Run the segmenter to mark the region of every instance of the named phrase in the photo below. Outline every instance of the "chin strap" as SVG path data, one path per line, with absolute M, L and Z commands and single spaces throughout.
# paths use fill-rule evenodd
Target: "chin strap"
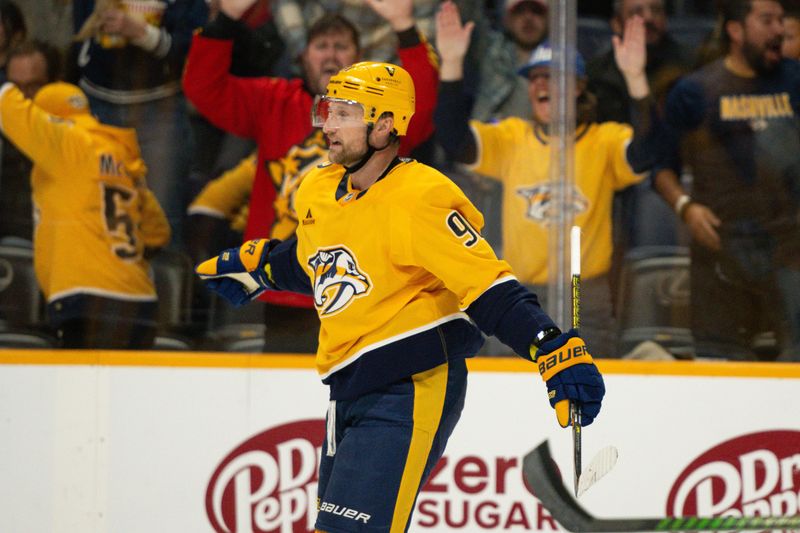
M 355 173 L 363 167 L 369 160 L 373 156 L 375 152 L 384 150 L 392 144 L 394 140 L 394 135 L 390 135 L 388 142 L 383 147 L 377 148 L 372 146 L 369 141 L 369 137 L 373 129 L 373 124 L 368 124 L 366 134 L 366 143 L 368 148 L 363 157 L 353 165 L 344 167 L 349 174 Z
M 365 165 L 375 152 L 377 150 L 373 147 L 369 145 L 365 154 L 358 162 L 353 165 L 344 167 L 348 174 L 353 174 L 359 170 Z

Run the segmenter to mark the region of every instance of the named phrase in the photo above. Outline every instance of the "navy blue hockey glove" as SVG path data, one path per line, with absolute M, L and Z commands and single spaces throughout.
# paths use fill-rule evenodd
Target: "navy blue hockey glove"
M 225 249 L 220 255 L 205 261 L 196 267 L 196 272 L 208 288 L 215 291 L 235 306 L 241 306 L 255 298 L 267 290 L 277 288 L 271 277 L 270 267 L 268 261 L 269 251 L 281 241 L 256 239 L 245 242 L 241 247 Z
M 539 347 L 531 346 L 531 354 L 547 387 L 550 404 L 554 407 L 559 424 L 564 427 L 571 425 L 569 410 L 570 401 L 575 401 L 579 405 L 582 426 L 589 426 L 600 411 L 602 399 L 605 393 L 605 388 L 603 379 L 577 330 L 571 330 L 543 343 Z

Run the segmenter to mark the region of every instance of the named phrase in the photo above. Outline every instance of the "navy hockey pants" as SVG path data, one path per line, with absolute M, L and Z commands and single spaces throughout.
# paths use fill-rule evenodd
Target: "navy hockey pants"
M 329 533 L 358 532 L 403 532 L 407 530 L 418 493 L 440 457 L 463 409 L 467 382 L 466 362 L 459 359 L 417 374 L 355 399 L 331 402 L 327 419 L 327 439 L 323 446 L 319 473 L 317 529 Z

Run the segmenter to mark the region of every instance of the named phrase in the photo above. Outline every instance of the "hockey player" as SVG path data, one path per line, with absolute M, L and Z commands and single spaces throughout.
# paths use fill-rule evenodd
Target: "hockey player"
M 185 73 L 184 88 L 187 95 L 201 113 L 218 127 L 240 136 L 255 139 L 259 147 L 244 239 L 268 237 L 283 239 L 293 234 L 298 218 L 293 202 L 296 188 L 307 172 L 327 157 L 323 135 L 312 127 L 307 118 L 315 95 L 324 94 L 328 79 L 345 66 L 355 63 L 360 57 L 358 29 L 340 15 L 329 14 L 315 22 L 310 29 L 306 49 L 302 57 L 304 79 L 260 78 L 241 78 L 229 74 L 233 37 L 241 27 L 239 20 L 254 0 L 221 0 L 219 16 L 194 37 Z M 423 104 L 400 147 L 401 154 L 407 154 L 430 138 L 433 132 L 432 117 L 435 104 L 438 75 L 435 54 L 415 24 L 412 0 L 396 0 L 392 2 L 370 0 L 365 3 L 395 31 L 398 41 L 398 54 L 404 66 L 412 75 Z M 288 292 L 264 294 L 266 325 L 270 332 L 265 343 L 265 351 L 315 352 L 318 323 L 312 302 L 306 297 Z
M 467 372 L 465 359 L 474 355 L 483 341 L 479 329 L 498 336 L 523 357 L 537 362 L 561 426 L 568 426 L 568 401 L 580 402 L 584 425 L 596 418 L 604 393 L 604 383 L 577 331 L 561 332 L 539 306 L 535 295 L 520 286 L 507 263 L 498 259 L 479 232 L 484 219 L 457 186 L 433 168 L 398 156 L 398 138 L 405 134 L 415 107 L 414 87 L 408 72 L 392 64 L 363 62 L 344 69 L 330 79 L 326 95 L 315 102 L 314 122 L 322 127 L 329 143 L 329 161 L 310 172 L 297 191 L 296 204 L 301 220 L 294 238 L 284 241 L 253 240 L 198 265 L 197 272 L 209 287 L 236 304 L 243 304 L 268 289 L 287 289 L 311 294 L 322 324 L 316 361 L 320 377 L 330 388 L 327 441 L 323 445 L 319 476 L 319 514 L 316 526 L 319 531 L 405 531 L 419 490 L 441 455 L 464 406 Z M 355 517 L 329 512 L 337 506 L 359 511 Z
M 34 265 L 38 282 L 47 300 L 50 323 L 57 332 L 63 347 L 85 348 L 147 349 L 152 346 L 156 330 L 157 298 L 146 255 L 166 245 L 170 236 L 170 228 L 161 207 L 145 183 L 146 167 L 140 155 L 135 130 L 104 125 L 91 115 L 86 96 L 77 86 L 57 81 L 40 89 L 33 101 L 25 98 L 21 91 L 8 82 L 0 88 L 0 129 L 34 164 L 31 176 L 35 220 L 34 241 Z

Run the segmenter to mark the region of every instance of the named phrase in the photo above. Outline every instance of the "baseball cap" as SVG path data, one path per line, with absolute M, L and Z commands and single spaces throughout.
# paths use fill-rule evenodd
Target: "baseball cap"
M 39 90 L 34 97 L 34 103 L 49 114 L 64 118 L 71 118 L 79 116 L 90 116 L 90 110 L 88 100 L 83 91 L 75 85 L 63 82 L 54 82 L 46 85 Z
M 542 12 L 547 12 L 548 6 L 546 0 L 506 0 L 504 8 L 506 13 L 510 11 L 518 5 L 522 3 L 527 2 L 538 5 Z
M 544 41 L 533 51 L 527 63 L 517 71 L 520 76 L 527 78 L 530 70 L 537 67 L 543 66 L 550 67 L 552 62 L 552 49 L 547 41 Z M 585 62 L 580 52 L 576 51 L 576 57 L 575 72 L 578 77 L 585 77 L 586 73 Z

